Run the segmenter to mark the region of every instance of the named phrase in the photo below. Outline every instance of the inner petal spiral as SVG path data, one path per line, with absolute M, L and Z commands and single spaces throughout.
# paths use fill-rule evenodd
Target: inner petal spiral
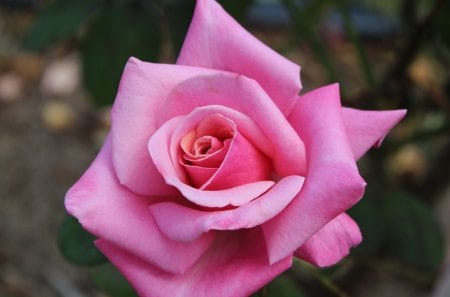
M 247 183 L 267 179 L 270 174 L 270 166 L 266 157 L 258 150 L 243 136 L 238 131 L 235 123 L 230 119 L 220 114 L 211 114 L 203 119 L 198 123 L 197 127 L 188 132 L 181 140 L 179 162 L 184 168 L 190 180 L 191 185 L 200 189 L 211 190 L 225 189 Z

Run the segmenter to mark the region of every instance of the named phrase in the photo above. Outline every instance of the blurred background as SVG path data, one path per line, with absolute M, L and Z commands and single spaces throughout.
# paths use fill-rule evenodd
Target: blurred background
M 385 109 L 408 108 L 408 115 L 389 135 L 380 149 L 374 149 L 359 162 L 361 173 L 368 183 L 365 198 L 349 212 L 362 228 L 364 242 L 336 267 L 319 270 L 301 261 L 255 296 L 294 297 L 415 296 L 450 297 L 450 250 L 447 244 L 450 232 L 450 1 L 440 0 L 272 0 L 229 0 L 220 2 L 243 26 L 281 54 L 302 66 L 302 81 L 305 91 L 333 82 L 341 83 L 343 105 L 365 109 Z M 76 223 L 65 215 L 63 201 L 65 192 L 80 176 L 94 158 L 109 128 L 109 113 L 123 68 L 130 55 L 147 61 L 174 63 L 193 13 L 194 1 L 144 0 L 0 0 L 0 296 L 32 297 L 135 296 L 127 284 L 90 244 L 92 238 L 80 230 Z

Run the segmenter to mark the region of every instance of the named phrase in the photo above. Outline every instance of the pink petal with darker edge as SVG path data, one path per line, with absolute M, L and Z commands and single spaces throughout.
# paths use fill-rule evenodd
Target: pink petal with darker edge
M 189 242 L 198 238 L 203 234 L 213 230 L 236 230 L 246 228 L 252 228 L 261 224 L 269 220 L 282 211 L 292 200 L 300 190 L 303 184 L 304 178 L 299 176 L 290 176 L 282 179 L 271 189 L 260 197 L 237 208 L 229 210 L 209 210 L 207 211 L 197 210 L 170 202 L 162 202 L 151 205 L 150 209 L 161 231 L 170 238 L 177 241 L 185 241 Z
M 66 194 L 65 203 L 68 212 L 77 218 L 85 229 L 100 238 L 110 241 L 115 245 L 158 267 L 163 270 L 174 273 L 182 273 L 192 265 L 206 251 L 213 239 L 213 233 L 208 234 L 196 241 L 185 243 L 174 242 L 161 233 L 154 220 L 148 210 L 149 204 L 163 200 L 173 202 L 173 198 L 153 198 L 139 196 L 120 185 L 115 175 L 111 159 L 111 149 L 110 138 L 108 138 L 101 151 L 93 163 L 80 179 Z
M 308 169 L 304 185 L 298 196 L 277 216 L 263 225 L 270 259 L 272 264 L 293 252 L 330 221 L 356 203 L 364 193 L 365 183 L 359 174 L 348 141 L 342 118 L 338 84 L 323 87 L 306 94 L 301 97 L 289 118 L 290 122 L 305 143 L 308 163 Z
M 402 118 L 406 115 L 406 110 L 369 111 L 353 109 L 351 108 L 343 108 L 342 113 L 344 123 L 349 141 L 355 160 L 357 160 L 369 150 L 372 146 L 380 146 L 382 141 L 386 135 L 393 127 L 399 123 Z
M 169 95 L 165 104 L 167 112 L 162 115 L 160 119 L 162 123 L 178 115 L 185 115 L 200 107 L 221 105 L 247 115 L 266 136 L 268 142 L 260 146 L 261 140 L 255 142 L 245 135 L 257 148 L 270 146 L 269 152 L 265 149 L 259 149 L 271 158 L 274 166 L 274 170 L 279 176 L 296 175 L 304 175 L 306 171 L 306 165 L 304 145 L 300 138 L 280 111 L 257 82 L 244 76 L 222 73 L 212 73 L 208 75 L 198 76 L 178 84 Z
M 168 121 L 153 134 L 148 143 L 148 148 L 155 165 L 165 180 L 167 184 L 172 185 L 180 191 L 186 199 L 198 205 L 208 207 L 213 207 L 238 206 L 246 203 L 256 198 L 273 186 L 274 182 L 269 180 L 265 181 L 259 181 L 223 190 L 214 191 L 200 190 L 188 184 L 188 178 L 185 176 L 176 156 L 170 156 L 170 147 L 171 139 L 174 134 L 175 129 L 179 126 L 185 117 L 181 116 L 172 119 Z
M 362 240 L 361 233 L 357 224 L 347 214 L 343 213 L 328 223 L 304 243 L 294 254 L 297 257 L 320 267 L 330 266 L 335 264 L 349 254 L 351 248 L 359 244 Z
M 229 15 L 223 9 L 216 1 L 204 0 L 198 0 L 192 21 L 176 64 L 189 65 L 224 70 L 244 75 L 257 81 L 285 115 L 289 114 L 296 102 L 298 93 L 301 89 L 300 76 L 300 67 L 277 53 L 265 45 L 248 32 Z
M 137 258 L 107 241 L 103 240 L 96 241 L 97 247 L 102 251 L 130 282 L 140 296 L 163 297 L 171 296 L 184 297 L 223 297 L 227 296 L 240 297 L 246 297 L 255 292 L 291 266 L 292 254 L 275 264 L 269 266 L 263 236 L 259 228 L 250 230 L 233 232 L 223 232 L 217 235 L 215 242 L 199 261 L 183 274 L 174 274 L 166 273 L 139 258 Z

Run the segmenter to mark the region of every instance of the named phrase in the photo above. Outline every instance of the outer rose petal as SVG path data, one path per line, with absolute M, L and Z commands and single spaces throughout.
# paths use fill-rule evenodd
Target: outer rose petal
M 100 240 L 95 243 L 103 253 L 112 261 L 131 283 L 140 296 L 163 297 L 171 296 L 176 297 L 247 297 L 269 282 L 280 273 L 290 267 L 292 259 L 291 255 L 273 265 L 269 265 L 263 237 L 259 228 L 250 230 L 231 232 L 222 232 L 218 234 L 215 241 L 211 247 L 196 264 L 183 274 L 170 274 L 164 272 L 144 261 L 124 251 L 112 244 L 104 240 Z
M 196 107 L 214 104 L 223 105 L 244 113 L 244 107 L 251 115 L 254 111 L 254 106 L 258 106 L 262 110 L 258 112 L 259 117 L 265 121 L 265 132 L 267 136 L 274 139 L 274 143 L 289 143 L 288 147 L 294 147 L 297 151 L 275 155 L 280 164 L 292 164 L 291 169 L 296 168 L 304 169 L 304 147 L 300 140 L 295 138 L 295 133 L 283 117 L 271 128 L 264 114 L 272 114 L 270 118 L 278 118 L 280 113 L 276 106 L 266 94 L 261 99 L 245 104 L 253 106 L 242 107 L 241 95 L 236 98 L 214 96 L 213 100 L 208 100 L 208 88 L 201 84 L 202 92 L 193 85 L 195 98 L 189 98 L 189 103 L 176 96 L 176 86 L 181 86 L 182 91 L 193 82 L 208 83 L 211 79 L 215 84 L 215 89 L 229 83 L 235 85 L 242 81 L 236 74 L 216 70 L 178 65 L 155 64 L 144 62 L 131 58 L 125 68 L 112 111 L 111 137 L 113 156 L 113 163 L 120 183 L 126 186 L 136 193 L 144 195 L 171 195 L 175 193 L 172 187 L 166 185 L 147 154 L 147 141 L 156 129 L 169 119 L 175 116 L 189 113 Z M 273 155 L 273 151 L 281 152 L 283 148 L 274 147 L 269 154 Z M 284 175 L 298 174 L 290 172 Z M 233 86 L 229 86 L 228 91 L 232 90 Z M 271 142 L 267 142 L 265 146 L 269 146 Z M 226 81 L 219 78 L 228 78 Z
M 357 224 L 347 215 L 347 214 L 343 213 L 332 220 L 305 242 L 294 254 L 298 258 L 305 260 L 313 264 L 321 267 L 333 265 L 349 254 L 349 250 L 360 243 L 362 239 L 361 233 Z
M 300 190 L 303 184 L 304 178 L 299 176 L 289 176 L 281 180 L 271 189 L 260 197 L 237 208 L 229 210 L 205 211 L 197 210 L 174 203 L 170 202 L 162 202 L 151 205 L 150 209 L 161 231 L 171 239 L 178 241 L 193 241 L 203 234 L 211 230 L 236 230 L 244 228 L 251 228 L 258 226 L 272 218 L 284 209 L 292 200 Z
M 363 196 L 365 183 L 359 174 L 348 141 L 341 114 L 338 85 L 334 84 L 311 92 L 301 97 L 290 116 L 289 121 L 305 143 L 308 159 L 308 170 L 304 186 L 298 196 L 277 216 L 263 225 L 270 261 L 274 263 L 294 251 L 310 237 L 330 221 L 356 203 Z
M 178 243 L 170 240 L 161 233 L 148 210 L 151 199 L 137 195 L 120 185 L 115 175 L 111 160 L 111 149 L 109 137 L 103 148 L 91 166 L 76 184 L 66 193 L 65 204 L 68 212 L 76 217 L 86 230 L 98 237 L 109 241 L 123 249 L 164 270 L 175 273 L 181 273 L 190 267 L 204 252 L 209 246 L 213 239 L 211 234 L 206 235 L 197 241 L 189 243 Z
M 223 9 L 216 1 L 204 0 L 198 0 L 194 16 L 176 64 L 189 65 L 224 70 L 244 75 L 257 81 L 270 96 L 285 115 L 289 114 L 296 102 L 296 96 L 301 89 L 300 77 L 300 67 L 280 55 L 262 43 L 244 29 L 229 15 Z
M 147 150 L 148 139 L 157 128 L 157 116 L 164 108 L 164 99 L 176 84 L 198 73 L 198 70 L 186 67 L 180 67 L 176 70 L 168 65 L 146 63 L 132 57 L 128 62 L 123 73 L 116 98 L 112 109 L 111 130 L 112 152 L 113 163 L 120 182 L 136 193 L 144 195 L 169 195 L 175 193 L 174 189 L 166 184 L 153 164 Z
M 344 123 L 351 148 L 354 156 L 356 160 L 360 158 L 369 149 L 373 146 L 380 146 L 382 141 L 389 130 L 399 123 L 402 118 L 406 115 L 406 110 L 373 111 L 367 111 L 348 108 L 342 108 L 342 114 Z

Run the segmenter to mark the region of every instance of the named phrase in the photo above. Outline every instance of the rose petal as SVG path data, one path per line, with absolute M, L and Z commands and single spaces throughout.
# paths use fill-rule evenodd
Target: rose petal
M 113 156 L 113 164 L 120 182 L 136 193 L 144 195 L 174 195 L 173 188 L 166 185 L 146 152 L 148 139 L 160 125 L 176 115 L 187 114 L 192 111 L 194 107 L 213 104 L 204 99 L 209 95 L 209 89 L 195 89 L 197 103 L 191 101 L 189 106 L 184 105 L 181 109 L 176 102 L 167 98 L 171 94 L 171 99 L 175 97 L 175 86 L 194 77 L 207 75 L 223 77 L 231 77 L 236 79 L 236 74 L 204 68 L 176 65 L 156 64 L 143 62 L 131 57 L 125 68 L 111 114 L 111 137 Z M 228 106 L 235 107 L 240 111 L 238 99 L 229 98 Z M 270 142 L 266 140 L 264 154 L 269 150 Z M 272 104 L 269 109 L 278 109 Z M 247 137 L 254 144 L 253 140 Z
M 216 1 L 202 0 L 197 2 L 194 16 L 176 64 L 190 65 L 225 70 L 244 75 L 257 81 L 285 115 L 289 114 L 296 102 L 296 96 L 301 89 L 300 76 L 300 67 L 277 53 L 262 43 L 244 29 L 230 16 L 224 10 Z
M 186 114 L 199 107 L 221 105 L 248 115 L 261 131 L 266 135 L 267 143 L 261 144 L 261 139 L 255 142 L 244 133 L 245 137 L 263 152 L 272 158 L 275 172 L 280 176 L 297 175 L 304 175 L 306 171 L 306 166 L 304 146 L 298 135 L 290 125 L 284 116 L 260 86 L 255 81 L 244 76 L 239 76 L 223 73 L 207 75 L 200 75 L 187 80 L 177 85 L 167 99 L 165 106 L 167 111 L 160 119 L 162 123 L 176 116 Z M 260 146 L 266 147 L 271 146 L 269 153 Z M 238 123 L 237 128 L 242 131 Z
M 353 155 L 348 143 L 345 129 L 342 118 L 338 84 L 334 84 L 311 92 L 301 97 L 289 118 L 290 123 L 299 134 L 305 143 L 308 157 L 308 170 L 304 186 L 298 196 L 277 216 L 263 225 L 270 261 L 274 263 L 290 254 L 300 246 L 310 237 L 334 218 L 355 204 L 363 196 L 365 184 L 358 172 Z
M 332 220 L 305 242 L 294 254 L 297 257 L 313 264 L 321 267 L 334 265 L 344 257 L 348 255 L 351 248 L 359 244 L 362 240 L 361 233 L 357 224 L 346 214 L 344 213 Z
M 171 241 L 161 233 L 148 210 L 149 204 L 158 200 L 139 196 L 120 185 L 114 174 L 111 158 L 111 147 L 109 137 L 103 148 L 91 166 L 81 178 L 68 192 L 65 199 L 66 210 L 78 219 L 84 228 L 96 236 L 109 241 L 123 249 L 155 265 L 161 269 L 175 273 L 181 273 L 191 266 L 204 252 L 209 246 L 212 241 L 212 234 L 205 235 L 197 241 L 189 243 L 179 243 Z M 177 261 L 173 260 L 176 256 Z
M 174 162 L 172 161 L 177 158 L 170 155 L 170 142 L 175 130 L 180 124 L 185 117 L 179 116 L 168 121 L 153 134 L 148 143 L 148 148 L 155 165 L 165 180 L 167 184 L 175 186 L 178 190 L 182 192 L 183 196 L 190 201 L 199 205 L 207 207 L 222 207 L 230 205 L 237 206 L 244 204 L 256 198 L 269 189 L 275 183 L 272 181 L 260 181 L 230 188 L 225 190 L 211 191 L 199 190 L 188 185 L 188 179 L 183 173 L 178 161 Z
M 190 183 L 196 188 L 201 189 L 203 190 L 202 186 L 212 177 L 217 170 L 217 168 L 210 168 L 206 167 L 192 166 L 184 165 L 184 167 L 187 172 L 189 176 Z
M 149 207 L 161 231 L 168 237 L 176 241 L 192 241 L 211 230 L 236 230 L 244 228 L 251 228 L 259 225 L 271 219 L 285 208 L 299 192 L 303 184 L 304 178 L 299 176 L 289 176 L 279 181 L 275 186 L 262 196 L 235 209 L 214 211 L 203 211 L 185 207 L 175 203 L 167 202 L 156 203 Z
M 272 147 L 270 143 L 270 140 L 257 124 L 248 116 L 236 110 L 220 105 L 206 105 L 208 106 L 196 107 L 194 105 L 192 110 L 186 110 L 187 115 L 182 126 L 181 125 L 175 130 L 172 138 L 173 146 L 172 150 L 178 149 L 178 143 L 182 141 L 183 137 L 196 127 L 196 125 L 204 119 L 213 114 L 218 114 L 229 119 L 235 130 L 239 128 L 239 132 L 259 150 L 268 156 L 272 156 Z M 175 157 L 174 151 L 172 154 Z
M 379 147 L 386 134 L 396 125 L 397 125 L 406 114 L 406 110 L 371 111 L 367 111 L 348 108 L 342 108 L 342 114 L 350 145 L 352 149 L 354 157 L 357 160 L 369 149 L 373 146 Z
M 268 180 L 271 172 L 271 165 L 267 158 L 260 152 L 244 137 L 237 131 L 236 131 L 227 154 L 221 165 L 213 175 L 201 188 L 208 190 L 220 190 L 263 180 Z
M 111 128 L 112 156 L 117 175 L 120 182 L 136 193 L 146 195 L 170 195 L 176 193 L 172 187 L 167 186 L 152 162 L 147 150 L 147 143 L 150 136 L 157 128 L 156 117 L 163 109 L 164 99 L 176 84 L 195 74 L 195 70 L 185 67 L 177 67 L 177 70 L 167 65 L 146 63 L 132 57 L 127 64 L 123 73 L 117 95 L 112 110 Z
M 269 282 L 275 277 L 291 266 L 291 255 L 273 265 L 269 265 L 263 237 L 260 229 L 254 229 L 243 232 L 225 232 L 218 234 L 214 243 L 198 262 L 182 274 L 169 274 L 130 254 L 107 241 L 103 240 L 96 241 L 97 247 L 113 262 L 132 285 L 140 296 L 165 297 L 170 296 L 190 296 L 203 297 L 222 296 L 245 297 L 250 295 Z
M 224 159 L 229 149 L 231 141 L 232 140 L 228 139 L 224 141 L 223 146 L 222 148 L 210 154 L 203 157 L 194 158 L 185 156 L 184 159 L 190 162 L 191 162 L 192 165 L 214 169 L 216 170 L 220 165 Z

